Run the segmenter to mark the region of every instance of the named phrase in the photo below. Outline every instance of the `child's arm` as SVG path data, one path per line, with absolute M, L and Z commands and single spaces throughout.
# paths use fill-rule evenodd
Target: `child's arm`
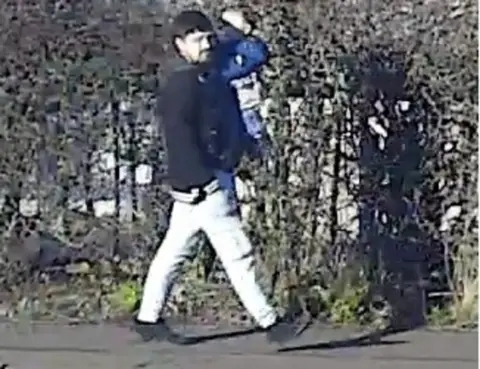
M 227 27 L 222 30 L 222 36 L 220 40 L 219 50 L 220 68 L 223 77 L 229 82 L 236 79 L 245 77 L 256 71 L 267 62 L 269 54 L 268 47 L 264 41 L 257 37 L 251 36 L 246 36 L 236 29 L 232 27 Z

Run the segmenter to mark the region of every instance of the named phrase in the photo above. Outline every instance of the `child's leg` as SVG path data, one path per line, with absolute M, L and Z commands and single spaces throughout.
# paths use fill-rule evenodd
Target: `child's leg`
M 270 155 L 272 147 L 272 143 L 262 118 L 258 110 L 256 109 L 250 109 L 242 111 L 243 120 L 248 134 L 254 139 L 256 147 L 255 148 L 256 156 L 263 158 Z
M 247 133 L 252 137 L 258 140 L 263 136 L 265 129 L 261 116 L 257 109 L 247 109 L 242 111 L 242 115 L 243 121 L 245 125 Z
M 230 204 L 238 213 L 239 211 L 239 205 L 237 192 L 234 172 L 233 171 L 217 171 L 216 176 L 219 182 L 220 186 L 227 191 Z

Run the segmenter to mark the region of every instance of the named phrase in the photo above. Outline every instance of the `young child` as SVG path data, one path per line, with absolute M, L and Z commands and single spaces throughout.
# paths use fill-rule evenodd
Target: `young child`
M 266 153 L 270 141 L 259 111 L 262 102 L 261 83 L 258 77 L 259 69 L 268 61 L 268 48 L 265 42 L 259 38 L 252 35 L 253 27 L 245 18 L 242 12 L 234 10 L 227 10 L 222 13 L 221 19 L 224 25 L 217 33 L 218 39 L 217 51 L 218 63 L 217 67 L 225 80 L 235 88 L 244 127 L 242 129 L 246 134 L 246 150 L 250 157 L 261 159 Z M 217 177 L 224 188 L 228 188 L 230 192 L 231 203 L 239 212 L 239 207 L 234 175 L 235 167 L 228 171 L 218 171 Z
M 268 61 L 268 48 L 266 44 L 257 37 L 252 36 L 253 28 L 252 24 L 245 19 L 243 13 L 235 10 L 227 10 L 222 13 L 221 19 L 225 25 L 219 32 L 219 41 L 225 44 L 232 43 L 243 39 L 243 44 L 247 47 L 253 43 L 258 47 L 260 42 L 261 48 L 260 56 L 258 59 L 246 57 L 244 53 L 233 53 L 229 56 L 230 60 L 229 65 L 230 70 L 232 64 L 236 64 L 240 68 L 247 70 L 247 74 L 243 75 L 238 78 L 232 78 L 230 82 L 237 92 L 241 112 L 246 131 L 251 138 L 253 144 L 252 148 L 254 152 L 249 152 L 257 157 L 261 157 L 265 154 L 266 144 L 270 141 L 267 134 L 264 123 L 260 114 L 260 106 L 262 102 L 262 84 L 258 75 L 259 69 Z M 237 48 L 229 48 L 233 51 Z

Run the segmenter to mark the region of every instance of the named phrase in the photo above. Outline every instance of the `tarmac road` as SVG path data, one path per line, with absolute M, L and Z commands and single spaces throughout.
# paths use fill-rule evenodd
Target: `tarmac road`
M 50 324 L 34 325 L 23 327 L 15 326 L 10 323 L 2 323 L 0 327 L 0 368 L 17 369 L 124 369 L 158 368 L 167 369 L 245 369 L 250 368 L 273 369 L 345 369 L 349 368 L 364 369 L 407 369 L 472 369 L 478 366 L 478 332 L 432 332 L 420 330 L 388 335 L 374 342 L 363 338 L 361 333 L 350 330 L 323 329 L 319 327 L 311 327 L 300 337 L 279 351 L 279 347 L 267 344 L 262 334 L 252 334 L 239 337 L 206 340 L 193 346 L 175 346 L 168 343 L 139 343 L 137 337 L 125 327 L 110 325 L 63 326 Z M 188 328 L 187 333 L 201 335 L 217 333 L 221 330 L 205 327 L 193 326 Z

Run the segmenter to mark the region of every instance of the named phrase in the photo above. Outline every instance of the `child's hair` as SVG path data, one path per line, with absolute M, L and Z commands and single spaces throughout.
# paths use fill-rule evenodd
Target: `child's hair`
M 203 13 L 199 11 L 195 10 L 189 10 L 187 11 L 183 11 L 176 16 L 173 20 L 170 27 L 171 31 L 170 38 L 171 36 L 171 41 L 174 45 L 174 40 L 178 37 L 183 38 L 193 31 L 212 32 L 214 28 L 212 23 L 208 17 Z

